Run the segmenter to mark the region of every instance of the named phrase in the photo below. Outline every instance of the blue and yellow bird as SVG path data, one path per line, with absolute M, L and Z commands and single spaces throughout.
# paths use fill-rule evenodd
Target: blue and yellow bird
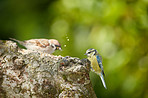
M 102 63 L 102 59 L 100 55 L 97 51 L 98 50 L 96 50 L 92 48 L 90 49 L 88 49 L 85 54 L 86 55 L 88 56 L 88 59 L 91 63 L 91 70 L 97 74 L 98 75 L 99 75 L 102 81 L 104 87 L 107 89 L 105 82 L 104 77 L 105 76 Z

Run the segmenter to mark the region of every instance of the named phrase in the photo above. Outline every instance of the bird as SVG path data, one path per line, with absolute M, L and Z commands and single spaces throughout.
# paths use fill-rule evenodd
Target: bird
M 85 54 L 85 56 L 86 54 L 88 58 L 87 58 L 91 63 L 91 71 L 95 72 L 96 74 L 100 76 L 102 83 L 105 89 L 107 89 L 104 78 L 105 76 L 103 67 L 102 62 L 102 58 L 99 53 L 98 53 L 96 49 L 91 48 L 87 50 Z
M 14 38 L 8 38 L 11 40 L 17 42 L 28 49 L 29 50 L 30 50 L 46 53 L 51 54 L 55 52 L 55 50 L 62 50 L 61 45 L 58 41 L 59 40 L 53 39 L 33 39 L 22 41 L 18 40 Z

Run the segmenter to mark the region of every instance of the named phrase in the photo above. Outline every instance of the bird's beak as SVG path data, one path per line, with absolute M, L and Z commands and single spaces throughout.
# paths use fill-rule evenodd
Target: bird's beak
M 62 52 L 62 48 L 60 47 L 56 47 L 56 50 L 61 50 Z
M 87 55 L 87 53 L 83 54 L 86 55 Z

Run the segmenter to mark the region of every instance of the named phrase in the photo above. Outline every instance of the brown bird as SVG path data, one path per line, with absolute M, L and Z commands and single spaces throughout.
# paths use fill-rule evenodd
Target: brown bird
M 34 50 L 35 51 L 47 53 L 51 54 L 56 50 L 62 50 L 60 43 L 59 44 L 58 40 L 54 39 L 33 39 L 22 41 L 17 40 L 13 38 L 9 38 L 14 41 L 15 41 L 24 46 L 29 50 Z

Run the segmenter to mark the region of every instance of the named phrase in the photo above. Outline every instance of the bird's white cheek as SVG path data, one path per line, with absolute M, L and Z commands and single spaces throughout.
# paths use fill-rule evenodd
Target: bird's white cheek
M 89 54 L 86 56 L 91 57 L 91 55 Z
M 52 53 L 56 50 L 54 48 L 50 47 L 48 47 L 48 51 L 47 49 L 48 53 Z

